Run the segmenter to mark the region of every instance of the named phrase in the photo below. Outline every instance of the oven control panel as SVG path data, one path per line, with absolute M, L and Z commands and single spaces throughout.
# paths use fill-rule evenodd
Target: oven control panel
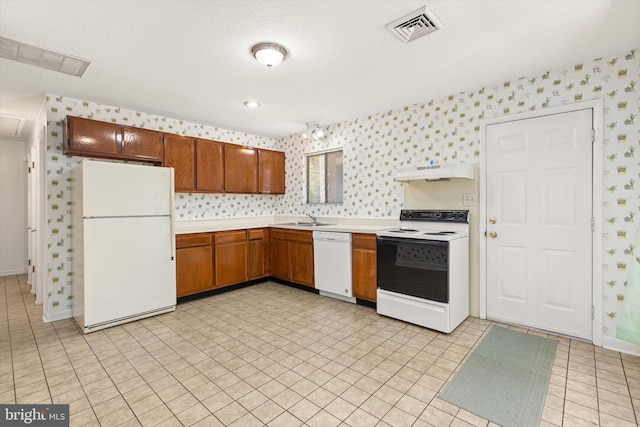
M 440 221 L 445 222 L 468 223 L 469 210 L 406 210 L 401 210 L 400 219 L 402 221 L 408 220 L 427 221 Z

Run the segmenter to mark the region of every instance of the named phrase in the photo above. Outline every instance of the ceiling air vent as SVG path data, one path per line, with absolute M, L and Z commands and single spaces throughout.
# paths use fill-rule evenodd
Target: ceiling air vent
M 0 137 L 16 137 L 18 138 L 22 136 L 22 132 L 25 121 L 25 119 L 21 118 L 3 115 L 0 115 Z
M 391 22 L 385 26 L 391 33 L 404 42 L 408 42 L 444 27 L 442 24 L 429 9 L 425 6 L 411 13 Z

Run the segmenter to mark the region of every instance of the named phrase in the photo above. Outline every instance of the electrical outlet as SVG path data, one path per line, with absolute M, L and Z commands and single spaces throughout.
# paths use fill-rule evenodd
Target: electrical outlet
M 477 198 L 477 194 L 475 193 L 464 193 L 463 196 L 463 205 L 466 206 L 476 206 L 478 203 Z

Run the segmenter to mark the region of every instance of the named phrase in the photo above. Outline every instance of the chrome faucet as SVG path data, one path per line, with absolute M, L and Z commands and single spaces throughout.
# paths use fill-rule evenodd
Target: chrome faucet
M 308 216 L 312 219 L 314 225 L 317 224 L 317 217 L 314 216 L 310 214 L 305 214 Z

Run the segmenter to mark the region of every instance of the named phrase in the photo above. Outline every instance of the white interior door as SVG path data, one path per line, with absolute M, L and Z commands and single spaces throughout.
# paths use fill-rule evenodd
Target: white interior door
M 592 109 L 576 111 L 489 125 L 486 131 L 486 231 L 486 297 L 488 318 L 588 339 L 592 337 L 592 204 L 592 148 L 593 136 Z

